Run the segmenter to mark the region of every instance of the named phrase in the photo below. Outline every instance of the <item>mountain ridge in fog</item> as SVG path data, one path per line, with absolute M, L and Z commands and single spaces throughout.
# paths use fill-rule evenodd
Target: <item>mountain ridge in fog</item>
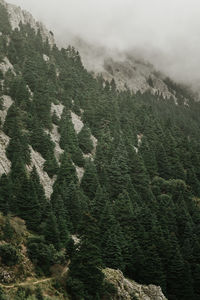
M 102 41 L 98 42 L 90 42 L 86 39 L 76 36 L 68 30 L 66 30 L 66 34 L 61 30 L 60 32 L 56 31 L 55 34 L 55 38 L 56 42 L 59 47 L 66 47 L 70 44 L 79 50 L 84 65 L 88 70 L 93 72 L 95 76 L 100 72 L 104 77 L 104 78 L 110 81 L 114 78 L 119 89 L 123 89 L 125 85 L 136 93 L 139 89 L 142 93 L 149 89 L 154 93 L 160 92 L 164 97 L 169 98 L 173 96 L 162 79 L 168 76 L 174 80 L 188 85 L 193 87 L 193 90 L 198 91 L 197 85 L 182 79 L 181 78 L 177 79 L 176 76 L 173 76 L 162 67 L 162 64 L 159 65 L 159 59 L 162 63 L 161 54 L 157 49 L 154 53 L 151 50 L 149 56 L 142 50 L 138 48 L 122 49 L 119 47 L 113 47 L 106 45 L 102 45 Z M 22 14 L 22 16 L 13 18 L 17 20 L 12 21 L 15 27 L 20 18 L 22 18 L 22 22 L 27 22 L 23 20 L 24 16 L 17 7 L 15 9 L 11 9 L 11 14 L 17 11 L 19 15 Z M 46 33 L 48 37 L 52 38 L 52 43 L 53 38 L 47 29 Z M 30 20 L 30 12 L 24 12 L 28 16 L 27 21 Z M 150 86 L 148 81 L 149 77 L 154 86 Z M 42 30 L 43 32 L 45 27 L 41 25 Z M 15 6 L 9 5 L 10 9 Z M 158 71 L 160 72 L 158 76 Z
M 38 19 L 44 22 L 48 28 L 54 32 L 63 41 L 71 41 L 69 36 L 79 36 L 89 44 L 110 49 L 117 49 L 122 52 L 132 52 L 136 53 L 145 60 L 149 61 L 159 70 L 176 81 L 192 85 L 194 89 L 200 90 L 199 81 L 200 83 L 200 58 L 199 54 L 200 50 L 200 26 L 199 22 L 200 6 L 199 1 L 195 0 L 174 0 L 167 1 L 153 0 L 149 1 L 145 0 L 121 0 L 117 1 L 111 0 L 107 1 L 87 0 L 83 1 L 79 0 L 60 0 L 57 2 L 54 0 L 43 0 L 42 2 L 38 0 L 8 0 L 12 3 L 19 5 L 28 10 Z

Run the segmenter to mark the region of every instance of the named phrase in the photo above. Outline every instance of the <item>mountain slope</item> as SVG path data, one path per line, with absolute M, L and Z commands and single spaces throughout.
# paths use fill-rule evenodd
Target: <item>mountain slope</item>
M 56 277 L 54 287 L 65 297 L 66 290 L 71 299 L 116 299 L 117 289 L 107 280 L 103 269 L 108 268 L 121 271 L 113 271 L 145 285 L 153 284 L 161 287 L 168 299 L 198 299 L 200 295 L 199 287 L 200 243 L 199 233 L 200 161 L 200 105 L 188 90 L 169 79 L 163 81 L 176 99 L 166 99 L 161 93 L 152 93 L 152 89 L 135 93 L 129 89 L 119 90 L 114 80 L 108 81 L 101 76 L 94 76 L 84 68 L 79 53 L 72 47 L 60 49 L 44 37 L 42 28 L 36 31 L 28 21 L 13 30 L 9 21 L 12 17 L 4 2 L 0 6 L 1 19 L 0 54 L 1 142 L 0 211 L 8 218 L 17 217 L 23 219 L 31 236 L 24 243 L 28 250 L 28 259 L 32 262 L 35 274 L 49 277 L 52 271 L 70 261 L 68 275 L 62 280 Z M 5 267 L 4 257 L 9 253 L 8 260 L 17 265 L 13 260 L 12 241 L 8 240 L 6 248 L 0 253 L 1 265 Z M 5 237 L 1 235 L 1 241 L 5 244 Z
M 79 50 L 83 63 L 87 70 L 91 72 L 96 76 L 101 73 L 104 79 L 110 81 L 114 79 L 118 89 L 121 90 L 128 88 L 135 93 L 139 91 L 143 93 L 147 91 L 151 92 L 153 94 L 160 94 L 164 98 L 168 99 L 172 98 L 176 102 L 177 99 L 176 90 L 170 83 L 166 75 L 155 69 L 153 65 L 141 58 L 138 54 L 131 51 L 122 52 L 116 49 L 108 49 L 90 44 L 84 41 L 80 38 L 71 37 L 69 41 L 75 48 Z M 65 42 L 60 38 L 56 38 L 57 45 L 65 45 Z M 188 86 L 184 88 L 191 94 L 193 93 L 191 88 Z M 199 98 L 197 94 L 193 97 Z M 187 104 L 187 97 L 186 99 L 185 98 Z

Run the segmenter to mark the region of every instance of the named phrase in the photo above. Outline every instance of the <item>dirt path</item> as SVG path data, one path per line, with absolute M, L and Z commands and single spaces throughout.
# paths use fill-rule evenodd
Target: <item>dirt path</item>
M 5 288 L 13 288 L 21 286 L 32 285 L 36 285 L 40 283 L 51 281 L 54 278 L 52 277 L 43 279 L 39 280 L 33 281 L 28 280 L 23 282 L 14 284 L 12 285 L 8 285 L 0 284 L 0 287 Z
M 0 287 L 9 289 L 10 288 L 16 288 L 20 286 L 35 285 L 45 282 L 47 282 L 52 280 L 56 277 L 51 277 L 42 279 L 38 280 L 32 281 L 30 279 L 20 283 L 17 283 L 9 285 L 5 285 L 0 283 Z M 64 268 L 61 274 L 60 274 L 62 278 L 68 271 L 68 267 L 70 263 L 70 260 Z

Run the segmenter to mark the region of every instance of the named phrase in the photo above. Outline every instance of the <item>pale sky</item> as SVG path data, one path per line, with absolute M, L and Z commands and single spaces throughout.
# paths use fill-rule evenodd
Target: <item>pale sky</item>
M 200 82 L 200 0 L 8 0 L 8 2 L 18 5 L 32 13 L 35 18 L 41 20 L 49 29 L 67 39 L 68 33 L 80 36 L 84 39 L 90 42 L 108 47 L 118 48 L 122 50 L 136 49 L 159 69 L 178 79 L 193 82 Z

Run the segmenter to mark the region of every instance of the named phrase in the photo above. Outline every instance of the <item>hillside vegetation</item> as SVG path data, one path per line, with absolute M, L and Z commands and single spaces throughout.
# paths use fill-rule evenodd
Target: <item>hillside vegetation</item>
M 0 268 L 6 269 L 12 267 L 16 273 L 11 283 L 15 282 L 18 275 L 21 280 L 25 280 L 28 276 L 51 277 L 52 267 L 69 264 L 69 270 L 65 279 L 57 282 L 54 287 L 66 298 L 67 293 L 72 300 L 84 300 L 113 299 L 116 289 L 105 280 L 104 268 L 119 269 L 128 277 L 142 284 L 154 284 L 160 286 L 169 300 L 193 300 L 200 299 L 200 168 L 200 105 L 186 89 L 167 79 L 166 83 L 174 96 L 170 99 L 165 99 L 158 93 L 153 95 L 148 91 L 144 93 L 133 93 L 129 89 L 118 91 L 114 81 L 105 81 L 101 75 L 95 78 L 83 67 L 79 53 L 72 47 L 59 50 L 55 44 L 52 48 L 41 35 L 40 31 L 36 32 L 28 25 L 21 24 L 19 29 L 11 30 L 7 12 L 4 6 L 0 4 L 0 79 L 1 117 L 0 144 L 1 148 L 0 207 L 1 214 Z M 13 222 L 23 230 L 24 226 L 25 240 L 22 233 L 19 242 L 17 233 L 13 231 Z M 24 246 L 27 250 L 25 266 L 20 262 Z M 5 280 L 0 277 L 1 284 L 9 284 Z

